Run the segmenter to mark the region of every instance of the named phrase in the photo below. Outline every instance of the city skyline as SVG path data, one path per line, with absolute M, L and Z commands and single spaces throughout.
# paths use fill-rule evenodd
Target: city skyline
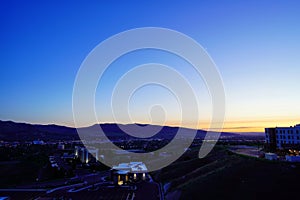
M 300 123 L 300 95 L 297 91 L 299 85 L 300 61 L 296 58 L 300 50 L 299 3 L 295 1 L 284 2 L 280 1 L 223 2 L 219 1 L 192 2 L 183 5 L 177 2 L 151 3 L 93 3 L 89 5 L 66 1 L 58 7 L 53 3 L 23 3 L 5 2 L 1 8 L 1 25 L 4 29 L 1 33 L 1 80 L 0 89 L 3 95 L 0 100 L 0 119 L 21 122 L 74 126 L 72 111 L 72 91 L 77 72 L 81 64 L 90 51 L 102 41 L 115 34 L 130 29 L 142 27 L 163 27 L 179 31 L 193 38 L 204 47 L 216 64 L 223 80 L 226 97 L 226 117 L 224 131 L 243 132 L 263 132 L 265 127 L 290 126 Z M 201 77 L 196 77 L 186 64 L 169 54 L 153 51 L 143 51 L 129 54 L 113 63 L 96 94 L 97 103 L 96 108 L 99 114 L 99 123 L 115 122 L 106 108 L 110 91 L 123 73 L 139 64 L 153 62 L 165 63 L 173 67 L 186 77 L 194 86 L 201 104 L 200 126 L 196 127 L 196 122 L 192 120 L 184 127 L 208 129 L 211 109 L 209 94 Z M 137 92 L 131 104 L 133 121 L 137 123 L 151 123 L 147 111 L 148 106 L 157 103 L 168 104 L 170 111 L 176 103 L 164 89 L 156 86 L 148 86 Z M 178 125 L 178 114 L 175 110 L 165 124 L 174 126 Z M 121 120 L 116 123 L 131 123 Z M 198 86 L 199 81 L 203 84 Z

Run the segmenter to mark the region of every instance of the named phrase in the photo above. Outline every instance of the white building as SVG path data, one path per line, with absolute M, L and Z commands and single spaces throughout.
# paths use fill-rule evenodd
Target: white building
M 87 149 L 83 147 L 77 146 L 75 146 L 75 157 L 77 158 L 79 157 L 81 162 L 84 163 L 89 163 L 93 156 L 97 161 L 98 159 L 98 149 Z
M 88 150 L 87 149 L 83 147 L 75 146 L 75 155 L 76 159 L 78 156 L 80 160 L 82 163 L 88 163 L 90 159 Z
M 113 167 L 111 170 L 111 180 L 116 184 L 120 185 L 127 184 L 131 182 L 146 180 L 147 172 L 147 168 L 144 163 L 140 162 L 132 162 L 128 163 L 122 163 Z
M 300 147 L 300 124 L 297 124 L 299 125 L 288 127 L 265 128 L 265 139 L 267 144 L 272 148 L 276 148 L 280 149 L 287 148 Z

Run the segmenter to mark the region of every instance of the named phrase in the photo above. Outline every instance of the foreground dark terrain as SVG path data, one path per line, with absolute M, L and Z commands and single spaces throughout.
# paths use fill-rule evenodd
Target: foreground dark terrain
M 281 199 L 290 198 L 297 199 L 298 195 L 298 182 L 300 179 L 300 165 L 280 162 L 272 162 L 261 159 L 232 154 L 224 145 L 218 145 L 206 158 L 202 159 L 196 158 L 197 148 L 193 148 L 173 164 L 161 170 L 151 173 L 152 177 L 164 187 L 164 194 L 166 199 L 199 199 L 200 197 L 204 199 Z M 119 191 L 125 199 L 127 195 L 126 190 L 119 189 L 104 189 L 97 191 L 83 191 L 71 194 L 64 193 L 64 196 L 76 199 L 81 199 L 78 197 L 88 196 L 92 199 L 106 198 L 110 199 L 116 197 L 115 190 Z M 4 196 L 8 195 L 15 199 L 33 199 L 41 196 L 53 198 L 53 196 L 45 195 L 45 192 L 5 192 L 1 191 L 0 196 Z M 34 167 L 30 171 L 30 166 L 26 167 L 26 164 L 22 167 L 16 164 L 20 168 L 10 168 L 17 172 L 13 173 L 8 169 L 1 170 L 2 188 L 4 181 L 9 184 L 5 174 L 9 174 L 12 179 L 22 178 L 19 176 L 15 177 L 14 174 L 20 174 L 16 171 L 24 172 L 34 171 Z M 24 173 L 23 180 L 31 175 L 27 173 Z M 115 194 L 113 197 L 110 193 Z M 140 195 L 135 198 L 139 199 Z
M 155 173 L 156 177 L 160 179 L 161 182 L 165 183 L 165 191 L 166 199 L 254 199 L 298 199 L 299 195 L 298 191 L 300 176 L 300 165 L 288 163 L 267 161 L 266 160 L 233 154 L 223 146 L 218 146 L 205 158 L 200 160 L 196 158 L 175 163 L 160 171 Z
M 109 180 L 109 168 L 92 159 L 88 163 L 84 163 L 78 158 L 73 157 L 76 146 L 81 145 L 74 129 L 52 125 L 46 126 L 22 124 L 11 122 L 1 122 L 0 134 L 2 138 L 0 149 L 0 196 L 8 196 L 12 199 L 35 199 L 39 198 L 54 199 L 165 199 L 275 199 L 284 199 L 289 198 L 298 199 L 298 185 L 300 178 L 300 165 L 286 162 L 268 161 L 264 159 L 234 154 L 230 149 L 236 145 L 246 145 L 259 149 L 263 148 L 263 136 L 244 136 L 228 133 L 224 133 L 217 145 L 209 155 L 202 159 L 198 159 L 198 154 L 205 132 L 199 130 L 197 138 L 188 150 L 178 160 L 167 167 L 150 173 L 150 181 L 136 183 L 127 187 L 120 187 L 113 185 Z M 176 133 L 177 128 L 167 127 L 163 128 L 159 138 L 150 138 L 142 141 L 136 140 L 129 140 L 121 133 L 115 124 L 101 125 L 107 130 L 107 134 L 113 137 L 115 144 L 124 146 L 128 149 L 138 149 L 142 152 L 149 151 L 166 144 Z M 43 141 L 44 143 L 33 144 L 33 141 Z M 93 126 L 88 129 L 93 131 Z M 4 138 L 10 138 L 6 142 Z M 99 155 L 102 152 L 100 148 Z

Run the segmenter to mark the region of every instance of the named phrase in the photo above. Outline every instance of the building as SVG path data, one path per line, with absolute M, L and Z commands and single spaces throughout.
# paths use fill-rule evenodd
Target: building
M 91 155 L 97 160 L 99 159 L 98 153 L 98 149 L 90 149 L 88 150 Z
M 132 162 L 128 163 L 122 163 L 112 168 L 111 171 L 110 177 L 114 184 L 123 185 L 124 185 L 139 181 L 143 181 L 147 179 L 147 169 L 144 163 L 140 162 Z
M 64 150 L 65 149 L 65 145 L 63 143 L 59 143 L 57 147 L 59 151 L 60 150 Z
M 79 155 L 81 147 L 79 146 L 75 146 L 75 150 L 74 154 L 75 152 L 75 157 L 79 157 Z
M 85 164 L 89 163 L 90 159 L 89 151 L 86 148 L 78 146 L 75 146 L 75 157 L 81 159 L 79 160 L 83 163 L 87 163 Z
M 44 145 L 46 143 L 44 141 L 40 140 L 34 140 L 32 143 L 32 144 L 37 145 Z
M 289 155 L 284 156 L 286 157 L 286 161 L 291 162 L 300 162 L 300 156 L 298 155 L 295 156 Z
M 265 139 L 267 148 L 274 151 L 277 149 L 291 149 L 289 148 L 296 149 L 300 149 L 300 124 L 297 124 L 299 125 L 288 127 L 265 128 Z
M 83 147 L 77 146 L 75 146 L 75 157 L 81 159 L 79 160 L 83 163 L 87 163 L 86 164 L 90 162 L 92 160 L 96 159 L 97 162 L 98 158 L 98 149 L 87 149 Z
M 277 154 L 273 153 L 266 153 L 265 155 L 265 159 L 272 160 L 277 160 L 278 159 Z

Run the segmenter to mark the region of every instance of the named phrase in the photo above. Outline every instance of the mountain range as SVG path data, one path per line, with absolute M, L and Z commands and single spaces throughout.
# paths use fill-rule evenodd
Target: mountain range
M 80 140 L 76 128 L 57 125 L 52 124 L 48 125 L 43 125 L 22 123 L 18 123 L 11 121 L 0 121 L 0 140 L 5 141 L 24 141 L 41 140 L 48 141 L 71 140 Z M 130 135 L 129 135 L 124 132 L 124 127 L 127 130 L 135 130 L 136 125 L 143 126 L 148 126 L 148 129 L 159 130 L 155 135 L 149 138 L 172 139 L 176 134 L 180 127 L 159 126 L 155 125 L 139 124 L 129 124 L 125 125 L 112 123 L 113 124 L 96 124 L 92 126 L 81 128 L 79 129 L 81 130 L 90 137 L 97 137 L 97 133 L 99 130 L 99 125 L 110 140 L 127 139 L 137 139 Z M 189 134 L 195 131 L 197 131 L 197 138 L 204 138 L 206 131 L 202 130 L 195 130 L 186 128 L 181 128 L 184 132 L 184 134 Z M 222 136 L 240 137 L 242 135 L 231 133 L 222 133 Z

